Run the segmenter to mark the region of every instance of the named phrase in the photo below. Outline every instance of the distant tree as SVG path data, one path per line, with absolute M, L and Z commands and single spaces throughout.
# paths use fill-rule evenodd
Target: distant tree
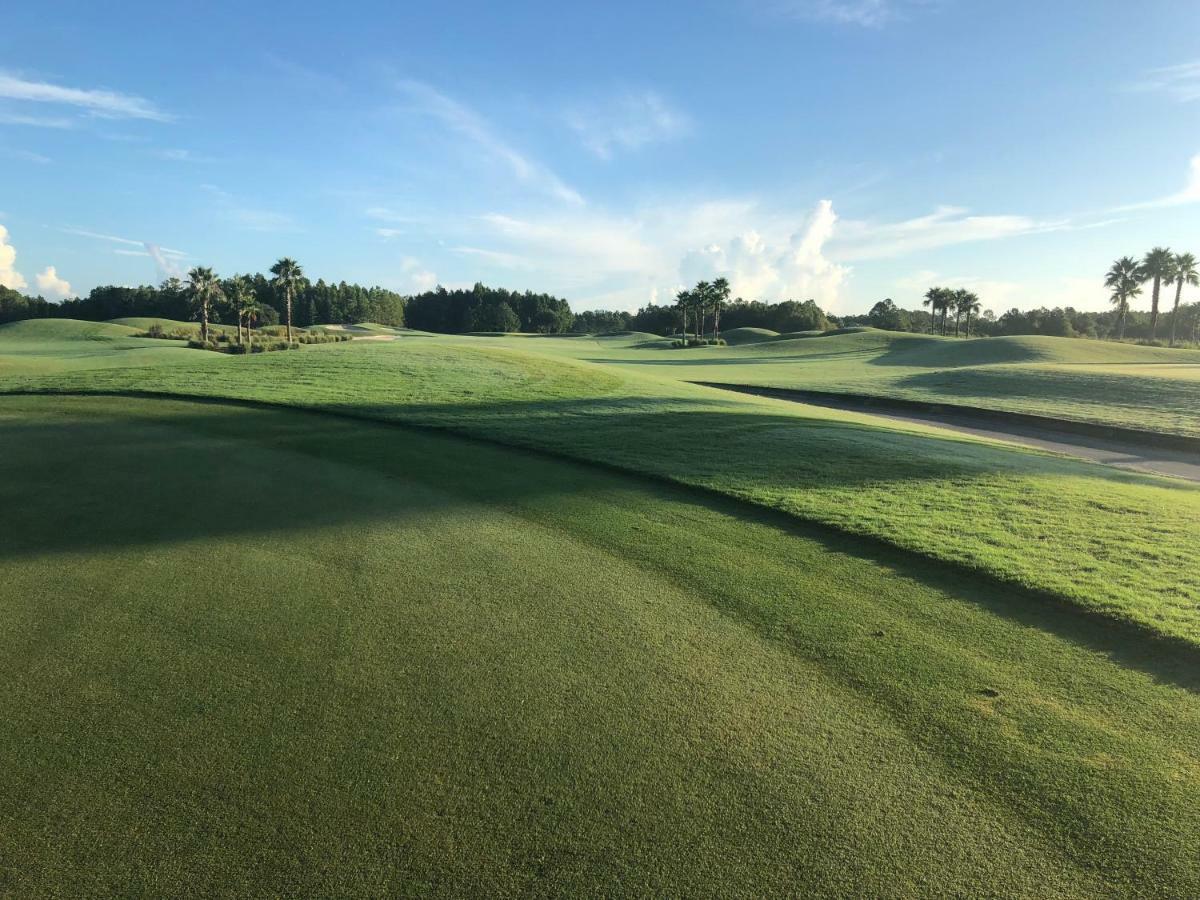
M 277 261 L 270 270 L 275 277 L 273 281 L 276 286 L 283 293 L 285 304 L 287 342 L 292 342 L 293 312 L 293 302 L 296 291 L 300 286 L 303 273 L 299 264 L 291 258 L 285 257 Z
M 682 333 L 685 343 L 688 335 L 688 310 L 693 307 L 694 302 L 691 291 L 681 290 L 676 293 L 676 305 L 682 317 Z
M 246 276 L 236 276 L 227 284 L 226 295 L 229 300 L 237 319 L 238 337 L 239 343 L 243 342 L 242 333 L 242 327 L 248 306 L 252 303 L 256 303 L 252 286 Z M 247 333 L 250 328 L 247 324 Z
M 1159 316 L 1159 308 L 1160 288 L 1162 283 L 1173 278 L 1174 256 L 1168 248 L 1160 247 L 1155 247 L 1145 255 L 1140 266 L 1141 282 L 1152 282 L 1150 333 L 1150 339 L 1155 341 Z
M 952 293 L 949 289 L 940 287 L 932 287 L 925 293 L 922 305 L 930 308 L 932 316 L 931 329 L 930 334 L 934 333 L 934 328 L 937 322 L 939 314 L 941 315 L 941 332 L 944 336 L 946 332 L 946 314 L 950 306 Z
M 720 340 L 720 316 L 723 309 L 728 305 L 731 293 L 731 288 L 728 281 L 724 276 L 713 280 L 711 288 L 711 306 L 714 317 L 714 338 Z
M 1198 271 L 1196 257 L 1190 253 L 1183 253 L 1175 256 L 1172 267 L 1176 288 L 1173 306 L 1169 346 L 1175 346 L 1178 319 L 1182 290 L 1185 284 L 1193 286 L 1200 285 L 1200 271 Z
M 1110 302 L 1116 307 L 1118 327 L 1117 340 L 1123 340 L 1129 311 L 1129 301 L 1141 293 L 1140 283 L 1142 279 L 1140 264 L 1133 258 L 1126 256 L 1115 261 L 1105 276 L 1105 286 L 1111 290 Z
M 189 292 L 192 299 L 193 307 L 201 322 L 201 340 L 207 342 L 209 333 L 209 322 L 212 305 L 222 296 L 220 284 L 212 269 L 205 267 L 195 267 L 188 272 L 189 284 Z
M 956 335 L 958 331 L 958 316 L 962 314 L 965 318 L 966 337 L 970 337 L 971 320 L 973 315 L 978 315 L 981 310 L 981 302 L 979 297 L 973 292 L 963 289 L 955 290 L 956 326 Z
M 711 284 L 705 281 L 699 281 L 690 293 L 693 306 L 693 320 L 695 328 L 695 336 L 698 342 L 705 334 L 705 325 L 707 310 L 710 304 Z
M 873 327 L 885 330 L 898 331 L 907 330 L 908 326 L 905 322 L 905 311 L 897 307 L 890 297 L 876 303 L 867 314 L 867 322 Z

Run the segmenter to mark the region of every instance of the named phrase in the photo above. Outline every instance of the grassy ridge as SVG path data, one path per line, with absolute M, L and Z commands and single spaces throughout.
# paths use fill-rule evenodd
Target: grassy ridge
M 1200 572 L 1195 568 L 1194 523 L 1200 520 L 1200 489 L 1192 485 L 962 438 L 947 438 L 917 426 L 881 426 L 877 420 L 700 388 L 666 379 L 639 376 L 617 367 L 579 363 L 537 350 L 553 340 L 411 338 L 395 343 L 323 347 L 284 357 L 241 360 L 215 368 L 209 360 L 168 368 L 118 369 L 7 379 L 9 389 L 100 391 L 139 390 L 245 399 L 323 408 L 349 414 L 436 426 L 621 467 L 712 489 L 973 569 L 1160 632 L 1200 643 Z
M 892 555 L 746 518 L 737 507 L 696 503 L 696 496 L 495 447 L 292 413 L 132 399 L 0 398 L 0 496 L 13 530 L 0 551 L 0 722 L 0 892 L 29 893 L 606 893 L 1067 896 L 1135 893 L 1186 896 L 1200 892 L 1200 686 L 1185 660 L 1143 653 L 1077 616 Z M 130 485 L 161 485 L 132 504 Z
M 943 402 L 1196 436 L 1200 435 L 1200 351 L 1145 347 L 1087 340 L 1030 336 L 967 340 L 869 330 L 794 338 L 744 335 L 739 328 L 730 347 L 652 353 L 636 347 L 610 342 L 583 348 L 576 342 L 540 343 L 536 349 L 691 381 L 870 394 L 920 401 Z

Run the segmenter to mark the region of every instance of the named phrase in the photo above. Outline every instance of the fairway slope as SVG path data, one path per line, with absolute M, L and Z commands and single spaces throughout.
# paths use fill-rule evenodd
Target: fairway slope
M 17 894 L 173 893 L 240 894 L 715 894 L 1083 896 L 1200 891 L 1199 695 L 1193 666 L 1172 652 L 1134 651 L 1093 620 L 858 544 L 746 517 L 735 504 L 513 450 L 331 417 L 162 400 L 0 397 L 0 496 L 16 535 L 0 549 L 0 671 L 9 687 L 0 697 L 0 890 Z M 89 447 L 86 467 L 72 448 Z

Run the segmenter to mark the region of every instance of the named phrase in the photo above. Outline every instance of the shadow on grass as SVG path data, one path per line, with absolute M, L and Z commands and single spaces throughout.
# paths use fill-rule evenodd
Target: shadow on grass
M 826 551 L 862 558 L 963 602 L 1102 654 L 1121 665 L 1143 671 L 1159 681 L 1200 693 L 1200 648 L 1187 641 L 1158 635 L 1142 626 L 1075 607 L 1052 595 L 1001 582 L 967 567 L 927 558 L 875 539 L 849 534 L 698 487 L 683 486 L 612 463 L 578 461 L 553 450 L 500 446 L 491 438 L 430 433 L 429 428 L 360 421 L 369 415 L 361 406 L 309 412 L 254 404 L 156 398 L 153 404 L 123 402 L 120 398 L 60 397 L 48 400 L 54 412 L 39 421 L 36 398 L 0 400 L 0 412 L 20 416 L 22 402 L 32 413 L 27 421 L 8 419 L 0 433 L 0 495 L 5 505 L 7 538 L 0 546 L 0 557 L 28 557 L 231 537 L 252 541 L 255 535 L 418 517 L 462 503 L 485 503 L 515 510 L 537 497 L 636 486 L 663 500 L 760 524 L 820 544 Z

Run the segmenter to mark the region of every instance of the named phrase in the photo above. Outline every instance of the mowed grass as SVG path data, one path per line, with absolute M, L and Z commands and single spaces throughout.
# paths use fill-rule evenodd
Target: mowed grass
M 1195 896 L 1200 890 L 1200 704 L 1195 657 L 904 553 L 805 529 L 708 495 L 451 437 L 292 412 L 129 398 L 0 397 L 0 500 L 7 515 L 0 570 L 0 893 L 27 895 L 635 894 L 905 896 Z
M 730 394 L 609 365 L 581 362 L 538 350 L 557 339 L 412 338 L 392 343 L 360 343 L 310 348 L 300 353 L 232 360 L 194 351 L 195 365 L 95 370 L 8 378 L 8 390 L 141 391 L 232 398 L 317 408 L 348 415 L 427 425 L 624 469 L 708 489 L 880 541 L 1004 582 L 1042 591 L 1047 603 L 1066 602 L 1173 637 L 1200 643 L 1200 570 L 1196 568 L 1195 523 L 1200 520 L 1200 488 L 1190 483 L 1139 474 L 852 414 Z
M 1148 347 L 1080 339 L 1027 336 L 969 340 L 864 329 L 802 337 L 779 336 L 761 329 L 735 329 L 727 334 L 731 347 L 651 351 L 643 344 L 597 340 L 589 347 L 577 341 L 544 342 L 535 349 L 635 369 L 648 370 L 681 380 L 865 394 L 1024 413 L 1200 437 L 1200 351 Z

